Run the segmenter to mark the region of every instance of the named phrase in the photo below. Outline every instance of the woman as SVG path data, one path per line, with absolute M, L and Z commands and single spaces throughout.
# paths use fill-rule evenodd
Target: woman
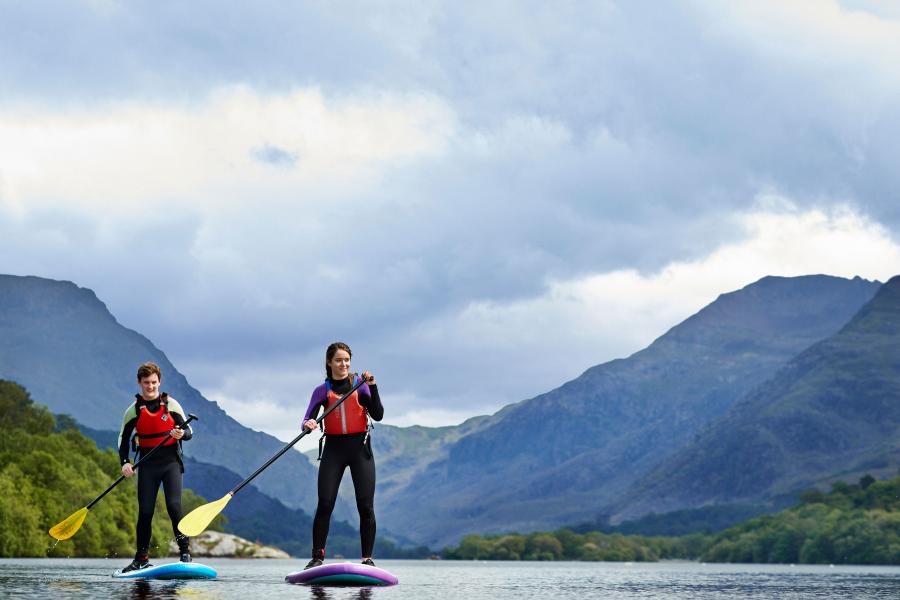
M 372 558 L 376 529 L 374 509 L 375 477 L 375 466 L 369 438 L 369 417 L 376 421 L 383 419 L 383 410 L 374 376 L 365 371 L 361 376 L 365 382 L 323 420 L 325 437 L 318 475 L 318 503 L 313 525 L 312 558 L 305 568 L 312 568 L 323 564 L 326 540 L 339 487 L 345 468 L 349 466 L 354 486 L 360 521 L 360 533 L 363 564 L 374 566 Z M 326 381 L 314 390 L 304 418 L 304 427 L 314 431 L 318 426 L 316 418 L 321 409 L 326 410 L 333 405 L 358 382 L 358 378 L 350 373 L 351 349 L 346 343 L 336 342 L 328 346 L 325 357 Z
M 176 399 L 159 390 L 162 376 L 158 365 L 149 361 L 139 366 L 137 373 L 137 381 L 141 391 L 125 411 L 119 434 L 119 454 L 122 475 L 130 478 L 135 472 L 129 459 L 129 444 L 133 432 L 136 432 L 139 456 L 143 456 L 158 445 L 164 446 L 137 468 L 138 519 L 136 528 L 137 538 L 135 559 L 121 572 L 143 569 L 151 566 L 148 557 L 153 516 L 160 483 L 164 487 L 165 502 L 179 549 L 181 562 L 191 562 L 188 538 L 176 529 L 181 517 L 182 478 L 184 470 L 180 444 L 192 438 L 191 426 L 183 427 L 186 420 L 185 413 Z

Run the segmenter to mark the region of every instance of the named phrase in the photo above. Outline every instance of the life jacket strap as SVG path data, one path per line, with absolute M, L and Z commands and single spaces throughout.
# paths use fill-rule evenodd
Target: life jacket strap
M 165 408 L 166 412 L 168 412 L 168 396 L 167 392 L 161 392 L 159 397 L 160 401 L 161 407 Z M 140 408 L 137 401 L 140 401 L 143 397 L 139 394 L 135 394 L 136 401 L 135 404 L 135 415 L 138 419 L 140 415 Z
M 373 454 L 371 446 L 371 442 L 370 433 L 374 430 L 374 426 L 372 422 L 371 417 L 367 411 L 367 429 L 362 444 L 363 442 L 364 451 L 368 457 L 368 458 L 372 458 Z
M 153 439 L 168 436 L 170 435 L 170 432 L 158 432 L 156 433 L 152 433 L 141 436 L 139 437 L 146 439 Z

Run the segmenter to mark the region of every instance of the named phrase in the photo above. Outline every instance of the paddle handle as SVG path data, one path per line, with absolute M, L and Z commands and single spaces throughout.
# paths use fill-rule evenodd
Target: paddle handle
M 86 507 L 89 510 L 106 495 L 119 484 L 126 479 L 125 475 L 122 475 Z M 144 461 L 155 453 L 155 452 L 164 445 L 161 442 L 160 444 L 151 449 L 147 454 L 143 456 L 134 464 L 132 468 L 135 469 Z M 181 428 L 185 427 L 193 420 L 200 420 L 197 416 L 189 413 L 189 417 L 184 422 L 181 426 Z
M 244 480 L 228 493 L 232 496 L 239 491 L 292 447 L 301 439 L 311 431 L 302 426 L 303 431 L 251 475 Z M 325 417 L 338 407 L 360 387 L 367 382 L 360 376 L 360 380 L 331 407 L 322 414 L 316 421 L 319 425 L 325 418 Z

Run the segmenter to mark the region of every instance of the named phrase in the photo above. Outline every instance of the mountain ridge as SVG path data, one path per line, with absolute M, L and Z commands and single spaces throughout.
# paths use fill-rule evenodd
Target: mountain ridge
M 701 439 L 708 427 L 804 351 L 845 328 L 882 287 L 878 282 L 815 275 L 791 278 L 768 277 L 723 295 L 634 354 L 597 365 L 554 389 L 506 406 L 492 415 L 475 416 L 460 425 L 440 428 L 378 426 L 371 439 L 380 465 L 376 508 L 380 527 L 406 542 L 439 547 L 471 531 L 486 534 L 517 530 L 540 530 L 610 518 L 616 522 L 667 509 L 666 502 L 645 502 L 641 507 L 624 505 L 636 483 L 682 449 Z M 195 439 L 184 447 L 195 459 L 247 474 L 284 444 L 264 434 L 244 428 L 214 403 L 203 398 L 147 338 L 120 325 L 94 293 L 70 283 L 0 275 L 0 377 L 18 380 L 23 373 L 38 402 L 45 396 L 58 399 L 54 412 L 70 413 L 72 380 L 97 394 L 80 398 L 83 410 L 106 418 L 114 402 L 114 428 L 133 389 L 129 376 L 140 361 L 156 360 L 164 369 L 164 386 L 191 411 L 202 415 Z M 256 481 L 260 490 L 291 508 L 315 507 L 315 488 L 301 483 L 315 480 L 315 469 L 303 455 L 289 453 Z M 336 518 L 356 520 L 348 485 L 343 487 Z M 215 444 L 236 435 L 243 444 Z M 69 306 L 59 298 L 76 299 Z
M 740 502 L 750 498 L 768 497 L 773 503 L 806 487 L 833 483 L 839 475 L 849 479 L 868 472 L 876 474 L 892 472 L 900 462 L 900 411 L 895 400 L 900 394 L 900 294 L 900 277 L 894 277 L 882 286 L 870 302 L 863 306 L 838 332 L 804 350 L 767 381 L 736 403 L 727 414 L 709 424 L 693 443 L 672 456 L 630 490 L 631 503 L 625 514 L 633 514 L 641 504 L 664 505 L 665 509 L 676 509 L 702 502 Z M 717 468 L 714 463 L 720 458 L 729 462 L 731 468 Z M 705 473 L 717 473 L 716 479 L 710 479 Z
M 443 457 L 423 466 L 407 485 L 389 490 L 390 506 L 382 513 L 389 528 L 404 520 L 422 536 L 418 541 L 432 545 L 454 543 L 466 530 L 487 533 L 544 529 L 591 520 L 608 511 L 636 476 L 649 470 L 661 456 L 683 444 L 704 424 L 724 412 L 735 401 L 803 349 L 839 329 L 880 288 L 880 283 L 818 275 L 793 278 L 767 277 L 734 292 L 726 293 L 631 356 L 590 367 L 579 377 L 545 393 L 509 406 L 486 418 L 479 427 L 442 450 Z M 410 506 L 412 500 L 429 508 L 418 513 Z
M 204 462 L 225 467 L 236 472 L 249 474 L 285 444 L 270 435 L 245 427 L 189 384 L 164 353 L 145 336 L 120 324 L 93 291 L 69 281 L 59 281 L 30 276 L 0 275 L 0 378 L 17 381 L 28 388 L 34 399 L 57 413 L 75 414 L 76 420 L 94 428 L 118 430 L 122 414 L 136 391 L 133 375 L 138 365 L 148 360 L 158 363 L 163 370 L 162 389 L 178 399 L 187 411 L 196 413 L 201 419 L 193 426 L 196 436 L 184 446 L 186 454 Z M 294 508 L 316 506 L 316 488 L 305 483 L 316 478 L 315 468 L 300 452 L 289 452 L 254 481 L 260 490 Z M 335 513 L 338 518 L 349 518 L 357 512 L 340 499 Z

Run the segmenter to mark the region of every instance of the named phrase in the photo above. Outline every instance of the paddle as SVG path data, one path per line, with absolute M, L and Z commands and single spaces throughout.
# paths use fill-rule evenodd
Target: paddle
M 126 479 L 125 475 L 122 475 L 102 493 L 85 507 L 80 509 L 50 529 L 49 534 L 56 539 L 61 541 L 72 537 L 81 527 L 87 515 L 88 511 L 106 495 L 120 483 Z M 135 463 L 132 468 L 135 469 L 143 462 L 155 453 L 160 448 L 164 446 L 161 443 L 150 450 Z M 198 420 L 197 416 L 189 413 L 189 418 L 181 425 L 181 429 L 185 427 L 193 420 Z
M 181 519 L 178 524 L 178 529 L 185 535 L 193 537 L 203 532 L 209 524 L 225 507 L 233 496 L 292 447 L 312 430 L 302 426 L 303 430 L 300 434 L 287 444 L 251 475 L 244 480 L 220 499 L 206 504 L 196 508 Z M 339 406 L 365 382 L 361 376 L 359 381 L 332 406 L 321 415 L 316 421 L 320 426 L 325 417 Z

